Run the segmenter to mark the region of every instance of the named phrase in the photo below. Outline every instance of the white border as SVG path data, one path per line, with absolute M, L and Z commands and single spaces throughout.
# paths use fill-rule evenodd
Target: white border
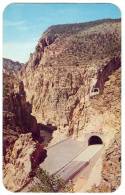
M 0 114 L 0 118 L 1 130 L 0 128 L 1 133 L 1 137 L 0 141 L 1 145 L 0 154 L 0 178 L 0 195 L 5 194 L 10 195 L 8 194 L 13 194 L 13 192 L 10 192 L 5 189 L 2 182 L 2 139 L 2 43 L 2 27 L 2 19 L 3 11 L 7 5 L 11 4 L 9 3 L 112 3 L 119 7 L 121 11 L 122 15 L 122 51 L 125 51 L 125 1 L 123 0 L 107 0 L 103 1 L 99 0 L 87 0 L 89 1 L 81 0 L 61 0 L 63 1 L 57 0 L 56 1 L 50 0 L 38 0 L 35 2 L 35 0 L 19 0 L 15 1 L 9 0 L 1 0 L 0 5 L 0 44 L 0 88 L 0 107 L 1 109 Z M 122 98 L 121 105 L 122 113 L 121 117 L 122 123 L 121 121 L 122 131 L 122 137 L 121 135 L 122 143 L 122 168 L 121 172 L 122 172 L 121 184 L 119 188 L 114 192 L 112 193 L 115 194 L 121 195 L 125 194 L 125 130 L 123 129 L 125 126 L 125 109 L 122 108 L 125 107 L 125 54 L 122 54 Z M 28 195 L 33 194 L 33 193 L 24 193 L 20 192 L 19 194 L 30 194 Z M 97 195 L 102 193 L 90 193 Z M 107 195 L 108 194 L 104 192 L 103 195 Z M 38 194 L 38 193 L 34 193 L 35 194 L 39 195 Z M 82 194 L 80 193 L 75 193 L 78 194 Z M 123 41 L 124 39 L 124 43 L 123 45 Z M 47 193 L 43 193 L 41 194 L 45 194 Z M 51 194 L 53 193 L 49 193 L 47 194 Z M 89 193 L 85 193 L 83 194 L 87 194 Z M 113 194 L 111 193 L 107 193 L 109 194 Z M 57 193 L 60 194 L 62 193 Z

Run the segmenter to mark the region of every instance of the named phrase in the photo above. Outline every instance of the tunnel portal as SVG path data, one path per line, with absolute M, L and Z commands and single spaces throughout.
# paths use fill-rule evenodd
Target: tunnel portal
M 91 136 L 88 141 L 88 145 L 94 145 L 99 144 L 103 144 L 103 143 L 102 139 L 98 136 Z

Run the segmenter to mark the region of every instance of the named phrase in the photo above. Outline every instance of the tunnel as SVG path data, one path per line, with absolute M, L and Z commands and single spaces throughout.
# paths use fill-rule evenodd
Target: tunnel
M 88 145 L 94 145 L 99 144 L 103 144 L 102 139 L 98 136 L 91 136 L 88 141 Z

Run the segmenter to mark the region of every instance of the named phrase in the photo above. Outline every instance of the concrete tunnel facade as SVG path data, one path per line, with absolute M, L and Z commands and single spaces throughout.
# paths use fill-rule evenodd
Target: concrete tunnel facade
M 88 132 L 90 133 L 85 133 L 83 137 L 82 136 L 80 140 L 84 140 L 83 141 L 86 147 L 92 145 L 100 144 L 105 145 L 105 137 L 103 133 L 95 132 Z

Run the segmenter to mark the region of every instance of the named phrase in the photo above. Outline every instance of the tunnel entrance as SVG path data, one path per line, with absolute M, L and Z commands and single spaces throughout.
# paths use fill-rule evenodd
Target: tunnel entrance
M 99 144 L 103 144 L 102 139 L 98 136 L 91 136 L 88 141 L 88 145 L 94 145 Z

